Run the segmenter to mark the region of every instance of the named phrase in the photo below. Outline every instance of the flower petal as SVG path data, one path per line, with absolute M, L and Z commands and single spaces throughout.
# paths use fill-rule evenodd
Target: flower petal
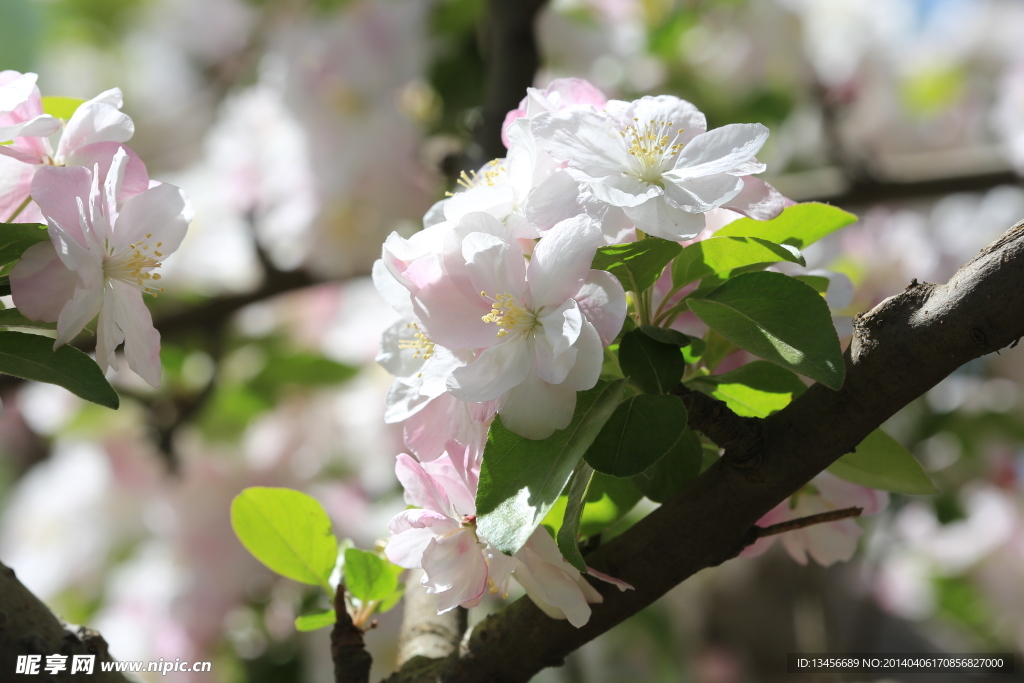
M 576 402 L 576 391 L 565 386 L 547 383 L 538 376 L 531 373 L 524 381 L 510 390 L 500 402 L 498 413 L 501 417 L 502 425 L 511 431 L 526 438 L 535 440 L 547 438 L 557 430 L 565 428 L 572 419 Z
M 481 402 L 497 399 L 524 380 L 530 373 L 532 365 L 532 355 L 530 344 L 517 336 L 505 342 L 485 349 L 474 362 L 454 370 L 447 382 L 448 389 L 457 399 L 470 402 Z
M 603 349 L 599 335 L 592 324 L 585 321 L 582 326 L 580 336 L 575 346 L 576 353 L 574 365 L 561 384 L 565 387 L 577 391 L 589 390 L 595 386 L 600 376 L 604 358 Z
M 57 156 L 60 160 L 64 160 L 77 151 L 88 145 L 99 142 L 125 142 L 131 138 L 134 132 L 134 124 L 130 118 L 119 110 L 122 102 L 121 91 L 115 88 L 103 93 L 79 106 L 68 122 L 58 145 Z
M 706 223 L 702 213 L 691 213 L 677 207 L 663 196 L 658 196 L 636 207 L 628 207 L 624 209 L 625 213 L 633 222 L 637 228 L 651 235 L 675 241 L 690 239 L 700 233 Z
M 50 224 L 56 224 L 68 235 L 84 248 L 88 248 L 88 242 L 81 226 L 78 200 L 86 201 L 90 195 L 92 180 L 92 173 L 90 169 L 78 167 L 59 168 L 45 165 L 35 173 L 31 187 L 31 195 Z M 59 245 L 55 244 L 59 251 Z
M 676 175 L 681 179 L 686 179 L 729 172 L 743 165 L 755 156 L 768 138 L 769 132 L 765 125 L 755 124 L 731 124 L 717 128 L 697 136 L 688 143 L 679 154 L 675 168 L 671 173 Z
M 423 585 L 428 587 L 428 592 L 438 594 L 438 613 L 444 613 L 457 606 L 467 604 L 479 599 L 485 593 L 487 578 L 487 565 L 482 552 L 482 547 L 471 529 L 462 529 L 449 535 L 432 539 L 423 553 L 422 565 L 424 572 Z
M 570 167 L 582 170 L 592 177 L 615 175 L 630 167 L 630 159 L 614 121 L 606 114 L 598 112 L 588 107 L 571 107 L 558 112 L 545 112 L 537 114 L 531 121 L 531 130 L 539 146 L 546 151 L 556 160 L 569 162 Z
M 535 308 L 559 306 L 578 292 L 589 273 L 596 251 L 602 240 L 601 230 L 594 219 L 586 215 L 579 215 L 559 223 L 543 236 L 537 244 L 528 266 L 526 275 Z
M 454 518 L 455 514 L 445 492 L 430 476 L 423 468 L 421 464 L 405 453 L 398 455 L 396 459 L 396 475 L 404 489 L 404 500 L 409 504 Z
M 80 288 L 76 289 L 72 298 L 65 303 L 58 317 L 57 324 L 57 330 L 58 334 L 54 345 L 55 349 L 74 338 L 101 310 L 103 303 L 102 290 L 94 288 Z M 105 371 L 105 366 L 100 365 Z
M 621 331 L 627 310 L 627 304 L 624 290 L 617 278 L 607 271 L 601 270 L 590 270 L 583 285 L 574 297 L 580 309 L 588 321 L 593 324 L 600 337 L 602 346 L 608 346 Z
M 172 185 L 164 183 L 128 199 L 121 208 L 114 227 L 114 237 L 118 245 L 123 247 L 133 243 L 150 243 L 163 242 L 160 251 L 165 256 L 174 252 L 180 244 L 194 215 L 191 203 L 183 191 Z
M 52 244 L 48 241 L 33 245 L 25 251 L 11 272 L 10 279 L 14 304 L 23 315 L 34 320 L 53 322 L 57 320 L 64 306 L 74 295 L 78 278 L 74 271 L 69 270 L 59 258 Z

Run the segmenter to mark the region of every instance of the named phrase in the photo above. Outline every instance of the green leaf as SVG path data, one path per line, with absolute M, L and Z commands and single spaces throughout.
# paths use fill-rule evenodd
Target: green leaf
M 639 328 L 645 335 L 656 341 L 666 344 L 674 345 L 679 348 L 683 348 L 689 346 L 693 340 L 689 336 L 677 330 L 669 328 L 665 328 L 652 325 L 642 325 Z
M 300 616 L 295 619 L 295 626 L 298 631 L 303 632 L 314 631 L 324 627 L 333 625 L 336 621 L 336 612 L 331 608 L 330 610 L 316 612 Z
M 690 345 L 682 349 L 682 354 L 687 365 L 692 364 L 700 361 L 707 347 L 707 342 L 702 339 L 692 339 Z
M 252 487 L 244 490 L 233 499 L 231 507 L 231 521 L 235 534 L 246 549 L 257 559 L 276 573 L 299 582 L 322 587 L 330 595 L 334 595 L 328 581 L 337 560 L 338 546 L 329 517 L 319 502 L 307 494 L 286 488 Z
M 643 472 L 670 451 L 681 437 L 687 426 L 687 410 L 677 396 L 664 395 L 640 394 L 628 398 L 619 405 L 602 429 L 597 439 L 585 455 L 586 462 L 597 471 L 617 477 L 629 477 Z
M 794 276 L 794 278 L 809 286 L 821 295 L 826 294 L 830 283 L 829 279 L 821 276 L 806 275 Z
M 58 119 L 69 120 L 77 109 L 85 100 L 67 97 L 57 96 L 42 96 L 43 112 Z
M 499 417 L 492 423 L 482 461 L 477 498 L 477 524 L 480 531 L 498 550 L 511 555 L 520 549 L 559 497 L 581 459 L 620 401 L 625 385 L 623 379 L 610 382 L 600 381 L 593 389 L 578 393 L 574 417 L 568 426 L 544 440 L 530 440 L 512 433 L 502 426 Z
M 634 330 L 623 337 L 619 347 L 619 363 L 623 374 L 631 382 L 647 393 L 656 394 L 664 394 L 678 384 L 685 370 L 686 363 L 677 345 L 657 341 L 639 330 Z
M 573 477 L 569 489 L 563 522 L 558 531 L 556 538 L 557 544 L 563 556 L 569 563 L 581 572 L 586 573 L 586 566 L 578 546 L 579 527 L 586 502 L 587 493 L 595 472 L 591 467 L 584 463 Z
M 701 377 L 694 380 L 693 384 L 706 386 L 714 397 L 725 402 L 737 415 L 749 417 L 765 417 L 783 408 L 807 388 L 794 372 L 765 361 L 754 361 L 723 375 Z
M 391 563 L 375 553 L 354 548 L 347 548 L 344 553 L 344 579 L 346 589 L 355 597 L 364 602 L 379 601 L 388 597 L 398 586 L 398 575 L 391 568 Z
M 26 224 L 0 224 L 0 265 L 10 263 L 20 258 L 27 249 L 35 244 L 50 240 L 46 227 L 38 224 L 24 223 Z
M 21 327 L 51 329 L 56 329 L 56 322 L 47 322 L 35 321 L 27 318 L 14 308 L 0 310 L 0 326 L 7 327 Z
M 0 335 L 0 371 L 24 379 L 56 384 L 67 389 L 79 397 L 106 407 L 117 409 L 119 405 L 119 396 L 105 378 L 95 361 L 86 354 L 72 347 L 65 345 L 53 351 L 53 338 L 19 332 L 3 331 Z
M 741 218 L 725 226 L 715 233 L 715 237 L 734 236 L 758 237 L 779 244 L 788 244 L 801 249 L 829 234 L 858 220 L 856 216 L 839 208 L 825 204 L 810 202 L 788 207 L 777 217 L 768 221 L 759 221 L 748 218 Z
M 3 275 L 5 276 L 0 276 L 0 296 L 7 296 L 11 295 L 10 281 L 8 275 Z
M 405 584 L 397 580 L 404 569 L 396 565 L 392 565 L 392 570 L 395 576 L 397 584 L 396 589 L 382 600 L 378 605 L 376 609 L 377 613 L 385 613 L 395 606 L 402 597 L 405 589 Z
M 627 514 L 643 496 L 631 480 L 611 476 L 598 472 L 594 476 L 587 494 L 587 503 L 581 519 L 579 533 L 584 538 L 596 535 Z
M 907 449 L 881 430 L 875 430 L 858 445 L 855 452 L 846 454 L 826 469 L 831 474 L 856 484 L 872 488 L 907 494 L 925 495 L 939 492 L 915 458 Z
M 705 345 L 702 354 L 700 358 L 708 370 L 713 372 L 724 359 L 740 348 L 713 330 L 709 329 L 703 341 Z
M 687 300 L 692 311 L 711 328 L 734 344 L 764 359 L 807 376 L 834 390 L 841 388 L 845 375 L 845 367 L 838 337 L 827 305 L 821 296 L 807 285 L 783 274 L 770 272 L 753 272 L 735 276 L 703 298 Z
M 578 546 L 578 539 L 596 535 L 627 514 L 644 495 L 631 481 L 598 473 L 584 463 L 577 472 L 570 483 L 568 495 L 560 497 L 559 504 L 552 508 L 552 513 L 559 510 L 556 538 L 559 547 L 566 559 L 580 571 L 586 571 Z
M 677 243 L 659 238 L 649 237 L 637 242 L 603 247 L 598 249 L 591 268 L 609 271 L 619 279 L 625 289 L 639 294 L 653 285 L 660 276 L 665 267 L 683 248 Z
M 716 236 L 686 246 L 675 259 L 672 268 L 673 286 L 680 287 L 709 276 L 746 266 L 784 261 L 806 265 L 803 257 L 797 249 L 788 245 L 783 246 L 760 238 L 720 236 Z
M 653 465 L 629 480 L 649 499 L 658 503 L 663 503 L 697 477 L 701 471 L 703 456 L 703 449 L 699 438 L 693 430 L 687 429 L 670 451 Z

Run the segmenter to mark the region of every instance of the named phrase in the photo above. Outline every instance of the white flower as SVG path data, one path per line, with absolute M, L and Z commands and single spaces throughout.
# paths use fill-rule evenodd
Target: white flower
M 580 184 L 581 192 L 609 205 L 621 207 L 639 230 L 671 240 L 690 239 L 704 229 L 704 212 L 726 204 L 744 189 L 743 176 L 765 170 L 754 157 L 768 137 L 768 130 L 760 124 L 731 124 L 708 132 L 704 115 L 688 102 L 669 96 L 644 97 L 634 102 L 608 101 L 604 113 L 583 107 L 541 113 L 532 119 L 531 129 L 538 144 L 557 160 L 567 162 L 569 171 Z

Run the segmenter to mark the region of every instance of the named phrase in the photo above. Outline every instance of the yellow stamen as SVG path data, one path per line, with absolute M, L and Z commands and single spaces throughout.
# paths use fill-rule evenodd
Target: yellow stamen
M 415 330 L 412 340 L 400 339 L 398 345 L 400 350 L 412 349 L 415 350 L 412 358 L 420 358 L 426 360 L 432 357 L 435 345 L 420 329 L 416 322 L 410 322 L 405 327 Z
M 532 312 L 516 303 L 515 298 L 509 294 L 499 294 L 496 298 L 490 299 L 483 290 L 480 296 L 491 301 L 492 305 L 491 311 L 486 315 L 481 317 L 484 323 L 495 323 L 499 328 L 497 337 L 502 338 L 507 335 L 509 331 L 528 331 L 537 325 L 536 315 Z

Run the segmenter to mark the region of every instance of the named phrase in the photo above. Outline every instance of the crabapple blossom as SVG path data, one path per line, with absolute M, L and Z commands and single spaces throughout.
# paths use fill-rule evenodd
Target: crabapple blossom
M 761 172 L 766 168 L 754 158 L 768 137 L 768 130 L 760 124 L 732 124 L 708 131 L 704 115 L 692 104 L 671 96 L 644 97 L 634 102 L 609 101 L 602 113 L 580 106 L 556 112 L 542 112 L 531 119 L 531 129 L 539 145 L 557 160 L 567 162 L 569 173 L 579 182 L 581 193 L 609 205 L 621 207 L 636 227 L 650 234 L 673 240 L 691 239 L 705 227 L 703 213 L 729 203 L 744 191 L 744 177 Z M 772 198 L 767 189 L 752 185 L 745 202 L 756 206 Z
M 602 346 L 610 343 L 621 327 L 626 311 L 624 291 L 614 278 L 589 269 L 602 235 L 593 218 L 583 215 L 561 222 L 538 241 L 528 265 L 510 229 L 488 214 L 472 212 L 447 234 L 443 253 L 400 263 L 384 249 L 392 268 L 402 268 L 399 277 L 411 291 L 413 307 L 427 338 L 437 345 L 478 350 L 472 362 L 454 369 L 447 381 L 448 390 L 459 400 L 477 403 L 496 400 L 504 426 L 527 438 L 542 439 L 569 423 L 574 409 L 576 392 L 595 386 L 603 360 Z
M 522 118 L 530 118 L 544 111 L 559 111 L 573 105 L 587 105 L 596 110 L 604 107 L 608 99 L 599 89 L 588 81 L 577 78 L 560 78 L 554 80 L 543 90 L 536 88 L 527 88 L 527 95 L 520 102 L 518 108 L 508 112 L 502 126 L 502 140 L 507 148 L 512 148 L 512 142 L 507 132 L 514 121 Z
M 135 128 L 132 120 L 119 110 L 124 102 L 119 88 L 113 88 L 80 105 L 63 127 L 57 119 L 44 115 L 41 95 L 34 85 L 35 74 L 26 74 L 14 78 L 11 85 L 22 83 L 16 90 L 24 91 L 24 82 L 31 81 L 32 85 L 27 97 L 14 111 L 4 115 L 0 101 L 0 139 L 5 129 L 9 131 L 11 143 L 0 146 L 0 154 L 8 158 L 0 161 L 0 211 L 4 211 L 3 219 L 27 222 L 43 221 L 37 207 L 26 205 L 33 176 L 43 166 L 81 166 L 91 169 L 97 168 L 102 183 L 116 153 L 121 149 L 128 158 L 118 186 L 117 202 L 121 203 L 148 188 L 149 180 L 145 165 L 135 153 L 121 145 L 132 137 Z M 0 82 L 5 78 L 18 73 L 9 71 L 0 73 Z M 51 135 L 59 130 L 60 135 L 55 147 Z
M 850 507 L 861 507 L 864 514 L 873 514 L 885 508 L 888 503 L 887 492 L 868 488 L 847 482 L 826 472 L 821 472 L 806 487 L 778 505 L 759 520 L 759 526 L 766 526 L 802 517 Z M 836 521 L 787 532 L 781 535 L 781 542 L 791 557 L 799 564 L 806 565 L 808 555 L 822 566 L 828 566 L 838 561 L 848 561 L 853 555 L 862 530 L 854 519 L 848 518 Z M 764 552 L 777 536 L 761 538 L 742 552 L 741 556 L 755 556 Z
M 21 136 L 49 136 L 61 128 L 58 120 L 42 112 L 41 96 L 36 85 L 37 74 L 7 70 L 0 72 L 0 142 L 6 142 Z
M 109 367 L 118 368 L 114 349 L 124 341 L 128 366 L 154 387 L 160 384 L 159 334 L 153 327 L 151 316 L 142 299 L 143 293 L 157 294 L 158 269 L 164 259 L 178 247 L 192 218 L 192 206 L 182 190 L 163 183 L 118 203 L 130 157 L 119 148 L 101 185 L 99 167 L 42 167 L 34 176 L 31 193 L 46 219 L 51 243 L 40 243 L 28 249 L 11 273 L 12 294 L 17 308 L 29 318 L 57 322 L 56 348 L 74 338 L 98 313 L 96 360 L 104 371 Z

